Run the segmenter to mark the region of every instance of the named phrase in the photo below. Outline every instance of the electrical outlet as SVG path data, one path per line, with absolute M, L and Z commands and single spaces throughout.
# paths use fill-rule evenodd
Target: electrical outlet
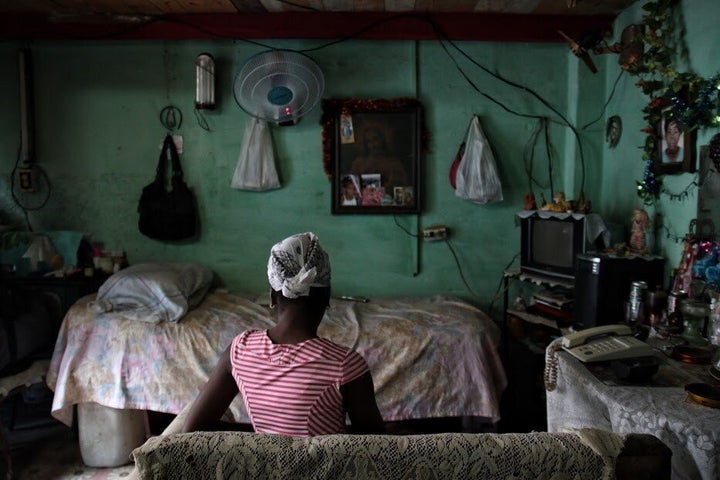
M 35 192 L 35 187 L 32 168 L 19 168 L 17 171 L 18 176 L 19 190 L 22 192 L 28 192 L 30 193 Z
M 434 225 L 423 228 L 423 237 L 424 241 L 438 241 L 447 239 L 449 234 L 449 230 L 447 226 L 443 225 Z

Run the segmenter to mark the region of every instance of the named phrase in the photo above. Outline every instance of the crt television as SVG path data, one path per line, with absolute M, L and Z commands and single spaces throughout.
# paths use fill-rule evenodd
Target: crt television
M 521 258 L 520 265 L 523 272 L 544 276 L 565 279 L 574 279 L 575 275 L 577 255 L 585 253 L 587 249 L 585 216 L 577 214 L 554 214 L 550 212 L 534 212 L 528 215 L 525 211 L 520 218 L 521 224 Z

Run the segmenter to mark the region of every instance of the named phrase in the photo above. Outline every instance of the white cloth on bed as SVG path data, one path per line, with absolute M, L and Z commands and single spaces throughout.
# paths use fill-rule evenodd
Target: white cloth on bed
M 210 269 L 200 264 L 185 262 L 148 262 L 134 265 L 113 274 L 101 286 L 94 301 L 89 304 L 89 308 L 95 313 L 112 312 L 122 313 L 125 317 L 146 322 L 155 323 L 164 321 L 175 322 L 200 303 L 208 291 L 212 281 L 213 275 Z

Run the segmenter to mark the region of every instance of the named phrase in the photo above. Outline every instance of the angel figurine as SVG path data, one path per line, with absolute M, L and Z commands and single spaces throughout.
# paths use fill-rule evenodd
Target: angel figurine
M 643 254 L 647 253 L 646 234 L 651 224 L 649 216 L 645 210 L 641 209 L 635 209 L 633 215 L 631 231 L 630 244 L 631 249 L 634 253 Z

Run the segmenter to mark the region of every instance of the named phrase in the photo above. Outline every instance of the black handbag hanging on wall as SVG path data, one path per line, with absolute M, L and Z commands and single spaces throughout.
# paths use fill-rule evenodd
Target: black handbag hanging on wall
M 141 233 L 156 240 L 171 241 L 184 240 L 196 236 L 198 230 L 198 218 L 196 202 L 194 195 L 183 180 L 183 173 L 176 148 L 172 136 L 168 134 L 165 138 L 160 156 L 154 181 L 143 188 L 138 207 L 139 217 L 139 229 Z M 171 160 L 171 183 L 172 189 L 168 191 L 165 184 L 167 160 Z

